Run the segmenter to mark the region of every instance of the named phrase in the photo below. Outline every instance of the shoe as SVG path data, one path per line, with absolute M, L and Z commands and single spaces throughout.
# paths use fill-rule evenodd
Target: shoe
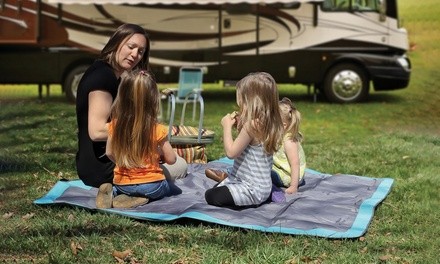
M 285 195 L 283 190 L 279 188 L 274 185 L 273 184 L 271 194 L 271 198 L 272 202 L 277 203 L 282 203 L 286 201 Z
M 217 182 L 222 182 L 228 176 L 227 173 L 222 171 L 210 169 L 205 169 L 205 175 L 209 178 Z
M 143 205 L 149 202 L 149 199 L 145 197 L 139 197 L 131 196 L 123 194 L 120 194 L 115 197 L 112 202 L 113 208 L 133 208 L 138 206 Z
M 97 195 L 96 200 L 96 207 L 100 209 L 104 209 L 111 208 L 112 206 L 113 187 L 111 183 L 104 183 L 100 185 Z

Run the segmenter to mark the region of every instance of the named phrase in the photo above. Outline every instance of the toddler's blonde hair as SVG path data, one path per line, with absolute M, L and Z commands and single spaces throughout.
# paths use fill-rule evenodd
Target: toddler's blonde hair
M 297 142 L 302 142 L 303 136 L 299 130 L 301 119 L 301 114 L 297 109 L 292 101 L 289 98 L 285 97 L 280 101 L 279 100 L 279 105 L 280 113 L 282 121 L 286 126 L 284 130 L 285 132 L 285 136 L 290 139 Z

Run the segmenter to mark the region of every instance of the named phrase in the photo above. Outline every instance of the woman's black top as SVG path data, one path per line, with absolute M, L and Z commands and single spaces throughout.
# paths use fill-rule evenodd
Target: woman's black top
M 93 91 L 100 90 L 111 93 L 113 102 L 116 97 L 120 79 L 117 79 L 111 66 L 107 63 L 103 61 L 97 60 L 85 72 L 79 84 L 77 93 L 76 106 L 78 133 L 78 150 L 76 156 L 76 164 L 78 176 L 86 185 L 98 187 L 103 183 L 112 183 L 114 165 L 105 154 L 106 141 L 92 141 L 89 135 L 88 130 L 89 93 Z

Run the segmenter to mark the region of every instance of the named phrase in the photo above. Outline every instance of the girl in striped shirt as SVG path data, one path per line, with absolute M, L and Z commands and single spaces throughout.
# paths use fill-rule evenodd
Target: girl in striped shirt
M 234 160 L 234 164 L 226 179 L 205 193 L 205 198 L 208 204 L 218 206 L 236 207 L 251 206 L 257 206 L 266 201 L 270 196 L 272 187 L 271 172 L 273 161 L 273 155 L 279 147 L 283 136 L 283 126 L 280 115 L 278 104 L 279 97 L 276 82 L 270 74 L 263 72 L 249 74 L 237 83 L 236 99 L 239 109 L 238 118 L 234 118 L 231 114 L 225 115 L 220 122 L 223 128 L 223 143 L 226 156 Z M 239 132 L 237 137 L 233 140 L 232 129 L 236 125 Z

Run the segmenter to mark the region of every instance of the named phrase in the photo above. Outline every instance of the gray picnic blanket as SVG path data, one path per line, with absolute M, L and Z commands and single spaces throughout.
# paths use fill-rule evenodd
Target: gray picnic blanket
M 376 207 L 388 194 L 393 183 L 393 179 L 387 178 L 374 178 L 344 174 L 332 175 L 306 169 L 305 178 L 305 185 L 301 186 L 296 194 L 286 195 L 286 201 L 281 203 L 268 202 L 254 208 L 244 208 L 239 210 L 212 206 L 207 204 L 204 198 L 205 191 L 217 184 L 203 174 L 206 168 L 225 169 L 233 164 L 231 160 L 225 158 L 204 164 L 190 164 L 188 177 L 176 181 L 172 185 L 173 195 L 132 209 L 96 209 L 95 204 L 97 188 L 86 186 L 79 180 L 57 182 L 53 188 L 44 196 L 34 201 L 37 205 L 64 204 L 121 215 L 137 219 L 156 221 L 170 221 L 186 218 L 217 224 L 267 232 L 273 232 L 297 235 L 306 235 L 333 238 L 349 238 L 360 237 L 366 232 Z

